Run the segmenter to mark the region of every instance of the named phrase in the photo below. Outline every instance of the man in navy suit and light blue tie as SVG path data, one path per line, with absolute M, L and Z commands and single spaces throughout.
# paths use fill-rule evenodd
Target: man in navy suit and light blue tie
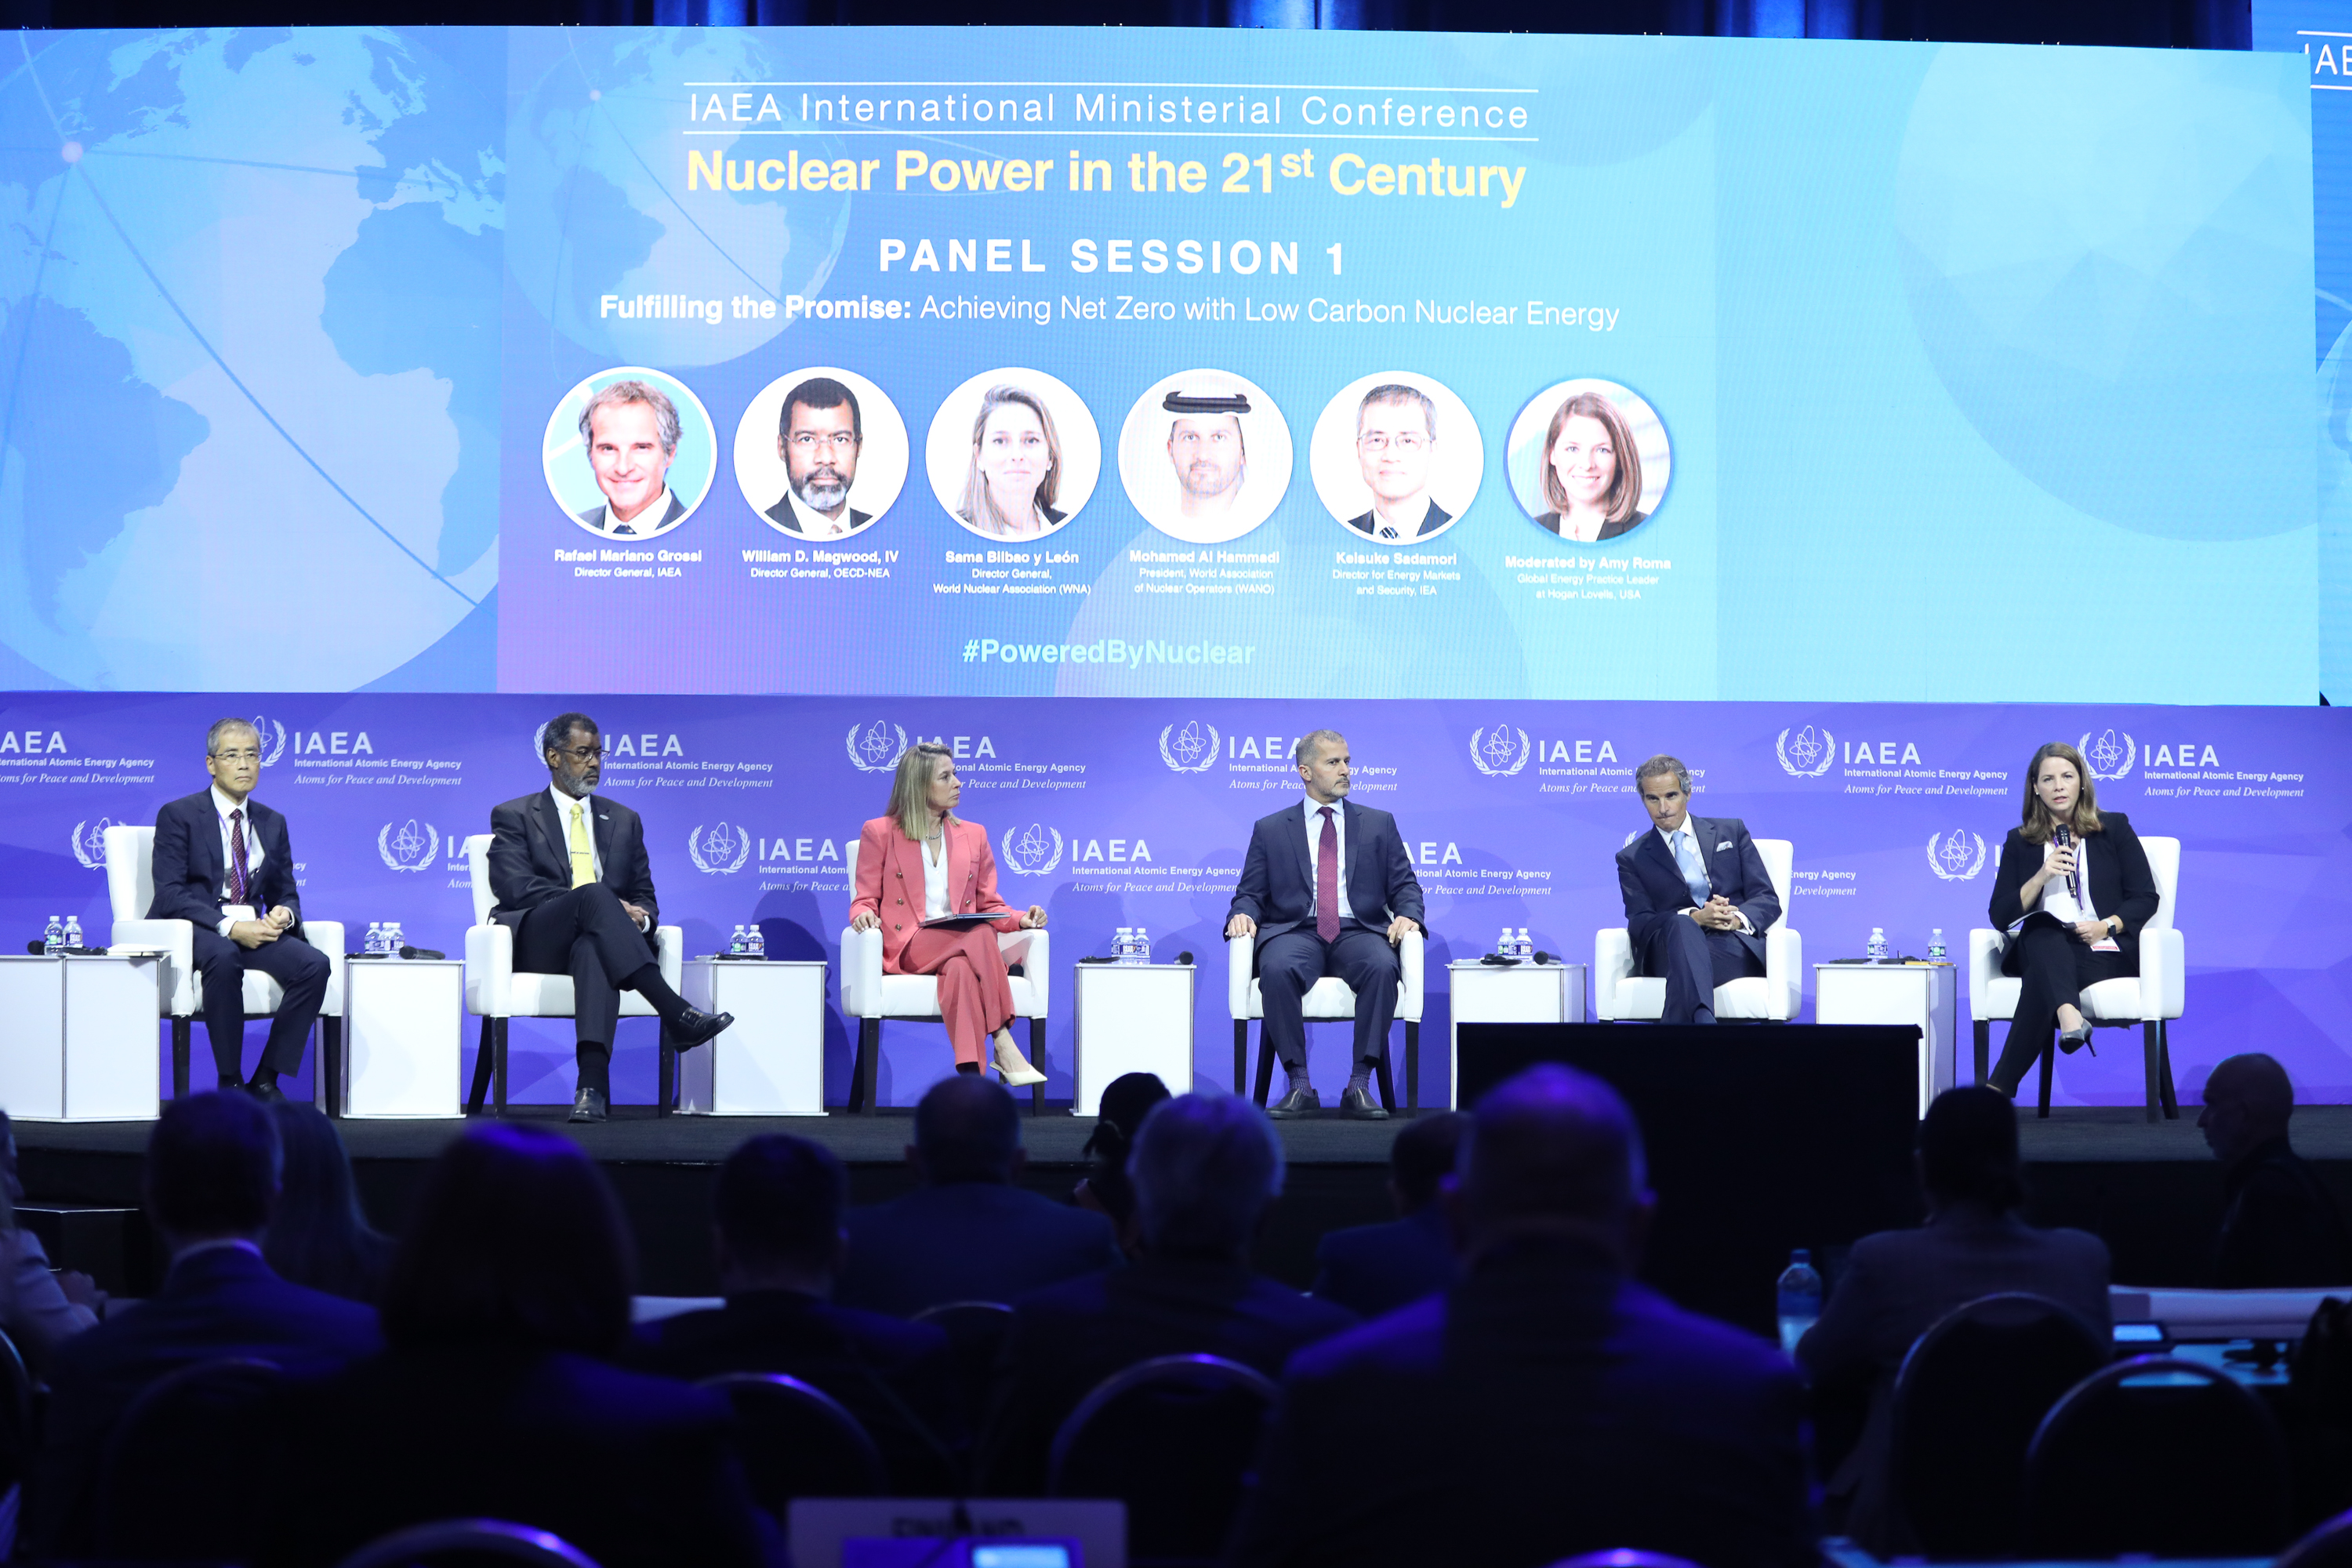
M 1639 765 L 1635 784 L 1655 828 L 1621 848 L 1616 858 L 1633 952 L 1639 973 L 1667 980 L 1662 1022 L 1713 1024 L 1713 989 L 1738 978 L 1765 973 L 1763 931 L 1780 917 L 1781 907 L 1760 857 L 1742 820 L 1689 816 L 1691 776 L 1679 759 L 1661 753 Z
M 1263 1002 L 1265 1033 L 1288 1072 L 1288 1090 L 1270 1113 L 1283 1120 L 1321 1108 L 1307 1077 L 1303 1012 L 1304 994 L 1327 973 L 1343 980 L 1357 997 L 1352 1068 L 1340 1109 L 1350 1117 L 1375 1120 L 1387 1116 L 1370 1093 L 1369 1077 L 1382 1055 L 1396 1004 L 1402 969 L 1395 951 L 1409 931 L 1425 931 L 1422 892 L 1391 814 L 1348 802 L 1351 767 L 1348 743 L 1336 731 L 1318 730 L 1297 742 L 1293 755 L 1306 792 L 1305 805 L 1289 805 L 1256 822 L 1224 931 L 1227 940 L 1251 935 Z

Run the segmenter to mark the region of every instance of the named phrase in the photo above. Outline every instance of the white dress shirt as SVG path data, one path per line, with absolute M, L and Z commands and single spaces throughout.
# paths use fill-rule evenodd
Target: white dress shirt
M 592 875 L 601 882 L 603 871 L 600 856 L 596 847 L 593 796 L 573 799 L 551 784 L 548 793 L 555 806 L 561 826 L 561 841 L 568 856 L 573 805 L 580 805 L 583 834 L 591 861 Z M 632 917 L 640 931 L 650 930 L 650 922 L 643 919 Z
M 919 841 L 917 848 L 922 863 L 924 882 L 924 920 L 939 919 L 955 912 L 950 902 L 949 872 L 948 858 L 942 824 L 937 863 L 932 859 L 932 844 Z
M 2053 876 L 2044 884 L 2038 907 L 2069 927 L 2082 921 L 2103 921 L 2104 917 L 2095 909 L 2090 896 L 2089 840 L 2077 835 L 2072 844 L 2075 858 L 2075 879 L 2082 891 L 2079 900 L 2069 890 L 2065 877 Z M 2120 951 L 2111 935 L 2092 944 L 2095 951 Z M 2044 843 L 2042 849 L 2045 866 L 2055 850 L 2054 843 Z
M 673 492 L 666 486 L 648 506 L 639 511 L 635 518 L 625 522 L 616 518 L 609 500 L 603 509 L 603 521 L 599 531 L 617 537 L 650 536 L 661 528 L 674 503 Z M 625 528 L 631 531 L 627 534 L 618 532 Z
M 787 489 L 785 499 L 803 533 L 813 540 L 845 536 L 852 531 L 852 510 L 845 497 L 838 518 L 829 518 L 806 505 L 795 492 Z
M 1692 818 L 1685 815 L 1679 827 L 1672 831 L 1662 828 L 1657 829 L 1663 846 L 1679 875 L 1684 864 L 1675 841 L 1678 837 L 1690 845 L 1696 854 L 1696 863 L 1706 869 L 1711 891 L 1720 891 L 1715 885 L 1715 862 L 1710 851 L 1713 847 L 1704 842 L 1696 832 Z M 1733 929 L 1741 933 L 1752 933 L 1753 929 L 1746 915 L 1735 906 L 1734 911 L 1738 924 Z
M 208 790 L 216 811 L 223 875 L 219 896 L 224 905 L 234 901 L 235 896 L 230 880 L 232 824 L 229 817 L 233 811 L 245 811 L 243 825 L 247 850 L 247 900 L 257 918 L 268 914 L 267 909 L 250 903 L 258 872 L 265 856 L 253 827 L 252 815 L 246 805 L 226 797 L 215 784 Z M 217 934 L 226 938 L 236 921 L 233 917 L 224 917 L 216 926 Z
M 1305 822 L 1309 865 L 1310 919 L 1319 913 L 1320 847 L 1324 805 L 1308 796 L 1304 799 Z M 1349 904 L 1347 831 L 1344 816 L 1344 800 L 1329 803 L 1337 846 L 1337 885 L 1339 890 L 1342 920 L 1356 915 Z

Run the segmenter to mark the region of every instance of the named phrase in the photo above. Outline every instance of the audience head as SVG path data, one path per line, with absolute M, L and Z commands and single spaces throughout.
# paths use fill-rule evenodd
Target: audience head
M 1267 1116 L 1244 1096 L 1189 1094 L 1167 1100 L 1146 1115 L 1128 1165 L 1145 1246 L 1154 1256 L 1243 1258 L 1265 1208 L 1282 1190 L 1285 1164 L 1280 1141 Z
M 1474 1256 L 1520 1237 L 1545 1235 L 1591 1237 L 1603 1241 L 1629 1269 L 1635 1260 L 1652 1205 L 1640 1133 L 1630 1112 L 1614 1090 L 1600 1079 L 1563 1066 L 1546 1064 L 1528 1069 L 1492 1089 L 1479 1101 L 1460 1144 L 1454 1196 L 1457 1237 L 1466 1256 Z
M 2286 1136 L 2294 1101 L 2293 1085 L 2282 1065 L 2265 1053 L 2247 1053 L 2227 1058 L 2213 1068 L 2204 1088 L 2204 1107 L 2198 1122 L 2216 1157 L 2231 1165 L 2266 1142 Z
M 354 1300 L 373 1300 L 382 1283 L 379 1276 L 391 1243 L 371 1228 L 361 1206 L 348 1154 L 331 1121 L 313 1106 L 289 1101 L 268 1108 L 282 1150 L 282 1196 L 269 1223 L 263 1254 L 278 1275 L 298 1283 Z
M 1019 1112 L 1009 1091 L 980 1076 L 960 1073 L 939 1081 L 920 1098 L 915 1114 L 915 1143 L 908 1149 L 910 1161 L 924 1182 L 936 1185 L 967 1183 L 1009 1184 L 1025 1162 Z
M 1987 1087 L 1963 1087 L 1943 1091 L 1931 1104 L 1919 1128 L 1918 1159 L 1921 1180 L 1932 1206 L 1940 1209 L 1958 1204 L 1970 1204 L 2003 1213 L 2025 1202 L 2014 1108 L 2010 1099 Z
M 280 1193 L 282 1155 L 279 1139 L 268 1114 L 257 1100 L 241 1092 L 205 1092 L 173 1100 L 165 1106 L 150 1136 L 144 1175 L 145 1207 L 173 1252 L 201 1242 L 232 1238 L 257 1240 L 268 1228 Z
M 471 1128 L 446 1146 L 429 1169 L 384 1289 L 381 1313 L 385 1341 L 397 1350 L 427 1344 L 490 1341 L 603 1355 L 617 1348 L 629 1330 L 634 1251 L 617 1205 L 601 1173 L 577 1146 L 553 1131 L 509 1124 Z
M 1391 1145 L 1390 1186 L 1400 1214 L 1410 1215 L 1422 1211 L 1437 1198 L 1444 1179 L 1455 1167 L 1459 1147 L 1468 1121 L 1464 1114 L 1448 1111 L 1410 1121 L 1397 1134 Z
M 845 1168 L 831 1152 L 807 1139 L 772 1133 L 749 1139 L 730 1153 L 719 1169 L 714 1196 L 714 1217 L 722 1287 L 730 1292 L 762 1289 L 797 1289 L 811 1294 L 827 1294 L 844 1248 L 847 1184 Z

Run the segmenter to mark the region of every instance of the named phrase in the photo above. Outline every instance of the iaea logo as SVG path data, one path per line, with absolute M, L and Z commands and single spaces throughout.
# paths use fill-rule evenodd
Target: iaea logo
M 1809 724 L 1795 730 L 1784 729 L 1776 740 L 1776 754 L 1780 764 L 1788 773 L 1799 777 L 1819 777 L 1827 772 L 1836 756 L 1834 736 L 1825 730 L 1817 731 L 1813 725 Z
M 1470 752 L 1474 764 L 1484 774 L 1490 777 L 1515 775 L 1524 768 L 1532 752 L 1531 743 L 1526 731 L 1507 724 L 1499 723 L 1486 730 L 1473 730 L 1470 738 Z
M 846 747 L 850 760 L 861 772 L 874 773 L 892 770 L 908 746 L 908 737 L 903 728 L 878 718 L 868 726 L 853 725 L 847 732 Z
M 1058 866 L 1064 852 L 1064 839 L 1058 831 L 1033 822 L 1024 829 L 1007 829 L 1000 840 L 1005 865 L 1022 875 L 1037 876 L 1050 873 Z
M 688 844 L 690 857 L 698 869 L 709 874 L 730 874 L 740 870 L 747 861 L 753 847 L 753 837 L 746 831 L 722 822 L 706 831 L 698 826 L 689 833 Z
M 385 865 L 394 871 L 423 872 L 434 869 L 441 842 L 437 829 L 428 825 L 421 826 L 413 817 L 395 827 L 388 822 L 380 830 L 378 843 L 380 855 Z
M 105 868 L 107 860 L 104 835 L 107 828 L 114 825 L 108 819 L 102 817 L 94 823 L 78 822 L 73 831 L 71 844 L 76 858 L 85 868 L 100 869 Z
M 1927 844 L 1927 855 L 1931 868 L 1939 879 L 1948 881 L 1972 879 L 1982 870 L 1987 856 L 1987 847 L 1982 836 L 1965 829 L 1956 829 L 1948 834 L 1931 836 Z
M 1180 773 L 1203 773 L 1217 761 L 1222 746 L 1221 738 L 1214 726 L 1189 720 L 1179 731 L 1173 723 L 1164 728 L 1160 738 L 1160 752 L 1168 768 Z
M 251 719 L 256 730 L 261 752 L 260 764 L 265 767 L 277 763 L 285 750 L 287 734 L 283 725 L 265 715 L 256 715 Z
M 2093 778 L 2097 781 L 2119 779 L 2128 774 L 2137 761 L 2137 747 L 2133 737 L 2110 728 L 2102 731 L 2095 741 L 2086 731 L 2077 744 L 2089 766 Z

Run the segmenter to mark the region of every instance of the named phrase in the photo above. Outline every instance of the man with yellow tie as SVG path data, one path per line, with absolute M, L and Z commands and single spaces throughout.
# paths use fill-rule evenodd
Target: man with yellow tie
M 604 756 L 599 725 L 583 713 L 567 711 L 548 723 L 540 736 L 551 785 L 492 808 L 489 863 L 494 920 L 513 929 L 516 972 L 569 975 L 573 983 L 578 1079 L 572 1121 L 604 1121 L 609 1107 L 609 1070 L 621 990 L 635 991 L 654 1008 L 672 1043 L 680 1050 L 706 1042 L 731 1025 L 733 1016 L 692 1009 L 661 977 L 654 944 L 658 912 L 638 815 L 625 805 L 594 797 Z

